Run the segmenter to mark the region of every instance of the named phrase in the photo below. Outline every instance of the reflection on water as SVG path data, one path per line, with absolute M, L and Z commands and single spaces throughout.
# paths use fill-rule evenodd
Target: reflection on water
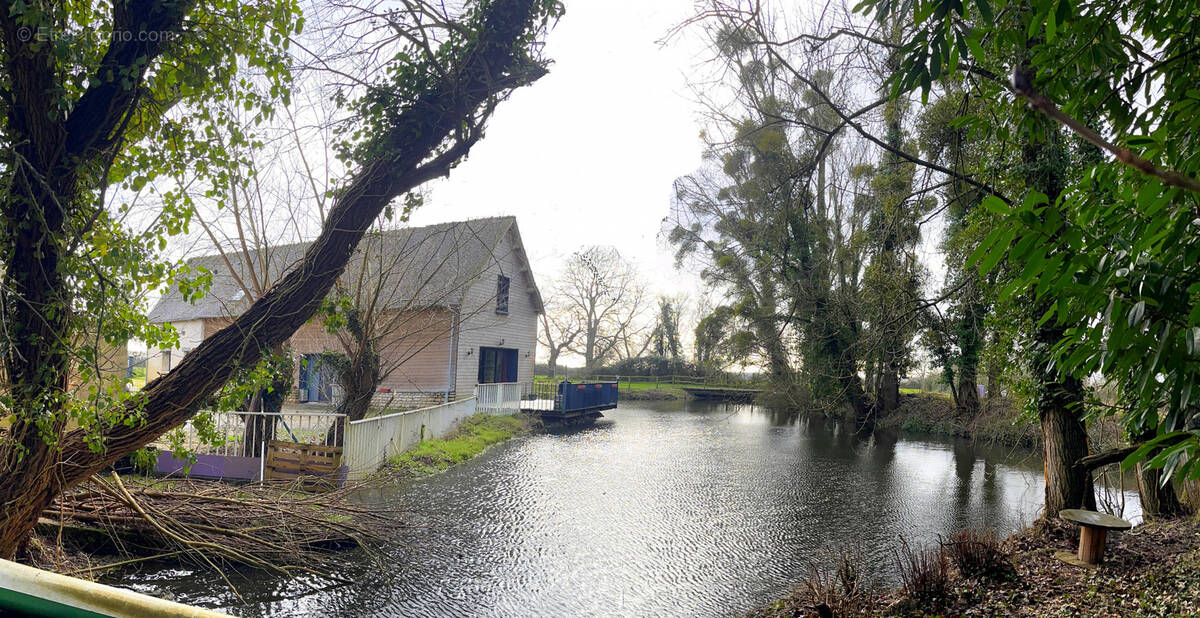
M 379 558 L 383 569 L 361 555 L 344 569 L 353 584 L 279 580 L 260 575 L 238 587 L 248 603 L 237 602 L 216 580 L 197 581 L 190 573 L 173 570 L 128 573 L 118 583 L 243 615 L 568 616 L 722 615 L 744 611 L 787 591 L 831 548 L 850 546 L 879 568 L 878 577 L 892 580 L 893 549 L 899 537 L 929 543 L 963 528 L 989 528 L 1004 536 L 1036 518 L 1042 494 L 1040 459 L 1027 451 L 983 448 L 964 441 L 916 440 L 878 437 L 864 444 L 838 423 L 812 418 L 800 418 L 750 407 L 697 403 L 627 403 L 591 428 L 567 434 L 537 436 L 502 445 L 446 473 L 405 487 L 389 497 L 413 522 Z

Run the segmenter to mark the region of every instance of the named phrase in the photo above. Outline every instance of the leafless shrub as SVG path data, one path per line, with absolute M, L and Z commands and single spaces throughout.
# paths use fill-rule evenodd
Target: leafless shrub
M 830 552 L 832 568 L 814 563 L 810 563 L 803 590 L 804 595 L 812 610 L 817 616 L 842 616 L 855 615 L 866 611 L 870 606 L 874 591 L 864 570 L 864 560 L 861 553 L 845 548 Z
M 946 598 L 949 587 L 949 565 L 944 552 L 940 547 L 922 547 L 914 548 L 902 539 L 900 547 L 895 552 L 902 583 L 902 588 L 906 596 L 923 607 L 939 607 Z
M 991 531 L 963 530 L 953 534 L 948 541 L 942 544 L 944 551 L 963 577 L 970 578 L 978 577 L 994 579 L 1004 579 L 1013 575 L 1015 570 L 1008 555 Z

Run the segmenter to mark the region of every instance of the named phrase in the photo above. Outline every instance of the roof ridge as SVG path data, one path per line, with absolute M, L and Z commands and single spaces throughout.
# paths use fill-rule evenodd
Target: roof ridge
M 507 219 L 510 223 L 515 223 L 516 219 L 515 215 L 496 215 L 496 216 L 472 218 L 454 221 L 439 222 L 425 225 L 395 228 L 380 230 L 381 234 L 418 231 L 443 226 L 454 226 L 473 223 L 488 222 Z M 269 251 L 303 247 L 312 244 L 317 239 L 314 239 L 287 243 L 278 245 L 268 245 L 264 248 Z M 220 258 L 225 255 L 219 251 L 185 258 L 188 263 L 208 258 Z M 257 251 L 258 247 L 250 250 Z M 371 233 L 372 229 L 366 232 Z

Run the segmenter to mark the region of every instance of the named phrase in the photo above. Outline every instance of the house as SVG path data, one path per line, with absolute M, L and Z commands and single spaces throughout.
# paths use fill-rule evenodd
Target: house
M 543 307 L 514 217 L 497 217 L 370 233 L 364 238 L 339 282 L 339 288 L 354 299 L 356 307 L 371 307 L 375 331 L 380 334 L 379 356 L 386 371 L 372 404 L 381 407 L 417 407 L 470 396 L 477 383 L 532 382 L 535 363 L 537 322 Z M 309 242 L 191 259 L 189 265 L 212 272 L 209 293 L 194 302 L 187 302 L 178 289 L 172 289 L 155 306 L 148 317 L 153 324 L 171 323 L 178 332 L 178 348 L 152 351 L 148 364 L 148 380 L 169 371 L 203 340 L 231 322 L 232 318 L 250 306 L 246 282 L 255 271 L 275 282 L 302 258 Z M 343 353 L 348 330 L 331 333 L 319 315 L 301 327 L 284 347 L 296 359 L 292 401 L 337 403 L 340 391 L 325 352 Z M 247 264 L 246 255 L 254 255 L 253 263 Z

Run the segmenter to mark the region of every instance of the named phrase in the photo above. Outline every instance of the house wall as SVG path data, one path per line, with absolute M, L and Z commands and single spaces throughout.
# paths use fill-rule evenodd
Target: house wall
M 462 303 L 458 349 L 456 356 L 456 389 L 461 393 L 471 393 L 478 379 L 480 347 L 516 348 L 518 363 L 518 382 L 532 382 L 536 360 L 536 333 L 538 316 L 532 297 L 531 274 L 516 252 L 518 239 L 511 229 L 498 244 L 486 270 L 467 290 Z M 497 276 L 502 274 L 510 277 L 509 298 L 509 311 L 507 315 L 496 314 L 496 298 Z
M 88 397 L 95 394 L 96 388 L 107 389 L 115 387 L 122 388 L 125 381 L 129 361 L 126 343 L 114 345 L 101 341 L 96 352 L 96 364 L 102 379 L 98 382 L 93 379 L 83 382 L 78 369 L 73 369 L 69 379 L 69 389 L 76 398 Z
M 418 311 L 409 311 L 386 316 L 380 322 L 387 332 L 380 345 L 383 369 L 386 374 L 373 399 L 373 406 L 396 408 L 430 405 L 445 402 L 447 391 L 454 395 L 449 373 L 452 315 L 449 309 L 437 308 Z M 293 376 L 293 392 L 289 399 L 299 402 L 299 359 L 301 355 L 328 352 L 342 352 L 344 348 L 336 335 L 329 333 L 321 321 L 312 321 L 302 325 L 288 342 L 296 364 Z
M 206 332 L 206 320 L 197 319 L 180 321 L 171 323 L 176 329 L 179 339 L 179 347 L 175 349 L 164 349 L 152 350 L 147 361 L 147 382 L 177 366 L 184 356 L 200 344 L 210 333 Z M 167 364 L 167 356 L 169 351 L 169 368 Z

